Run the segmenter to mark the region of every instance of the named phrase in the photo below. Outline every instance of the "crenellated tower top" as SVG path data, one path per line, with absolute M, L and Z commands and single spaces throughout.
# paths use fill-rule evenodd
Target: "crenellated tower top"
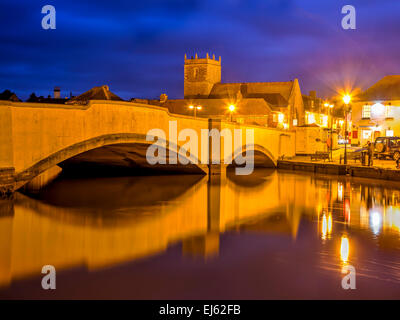
M 214 84 L 221 82 L 221 57 L 216 61 L 214 53 L 211 58 L 208 52 L 204 58 L 200 58 L 196 52 L 195 56 L 190 58 L 189 59 L 185 53 L 184 60 L 184 98 L 206 98 L 210 93 Z
M 185 54 L 184 56 L 185 64 L 208 63 L 212 63 L 214 62 L 220 65 L 221 65 L 221 56 L 219 56 L 219 60 L 216 60 L 215 54 L 212 55 L 212 57 L 210 57 L 209 53 L 206 53 L 206 57 L 204 58 L 199 58 L 198 54 L 196 52 L 194 58 L 192 55 L 189 59 L 188 57 L 186 53 Z

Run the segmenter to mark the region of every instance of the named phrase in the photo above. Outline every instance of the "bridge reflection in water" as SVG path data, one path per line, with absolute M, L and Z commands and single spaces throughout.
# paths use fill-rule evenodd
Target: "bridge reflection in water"
M 12 282 L 32 277 L 39 277 L 42 266 L 48 264 L 54 265 L 58 272 L 84 266 L 91 271 L 113 267 L 121 264 L 162 254 L 169 247 L 179 243 L 184 257 L 202 257 L 207 260 L 216 260 L 220 252 L 220 238 L 225 232 L 277 235 L 296 242 L 302 221 L 311 224 L 313 230 L 305 230 L 311 248 L 317 246 L 319 270 L 339 270 L 343 264 L 359 262 L 352 244 L 353 238 L 367 247 L 378 247 L 394 250 L 394 260 L 399 262 L 400 236 L 400 191 L 393 186 L 373 186 L 359 180 L 339 180 L 315 176 L 291 174 L 268 170 L 258 170 L 251 176 L 190 176 L 127 177 L 84 179 L 63 179 L 55 181 L 33 199 L 17 192 L 12 200 L 1 200 L 0 209 L 0 287 L 7 288 Z M 400 268 L 394 264 L 383 271 L 392 281 L 400 284 Z M 344 234 L 347 240 L 339 248 L 336 239 L 342 239 Z

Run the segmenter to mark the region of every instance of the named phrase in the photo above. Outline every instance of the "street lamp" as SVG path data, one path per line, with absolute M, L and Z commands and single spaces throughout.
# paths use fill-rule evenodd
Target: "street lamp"
M 334 106 L 333 104 L 325 103 L 324 106 L 328 108 L 328 121 L 330 121 L 330 147 L 329 145 L 330 151 L 330 161 L 334 160 L 333 159 L 333 141 L 332 124 L 332 119 L 333 121 L 331 114 L 331 110 Z
M 330 119 L 330 140 L 331 138 L 330 145 L 330 158 L 332 162 L 333 160 L 333 129 L 332 131 L 333 123 L 333 119 L 331 110 L 332 110 L 334 106 L 332 103 L 329 107 L 328 112 L 329 112 L 328 116 Z
M 229 107 L 230 115 L 230 120 L 232 123 L 232 115 L 235 110 L 235 105 L 231 104 Z
M 189 108 L 190 109 L 194 110 L 194 116 L 196 119 L 197 111 L 197 110 L 201 110 L 203 108 L 200 106 L 196 106 L 190 105 Z
M 347 128 L 348 130 L 347 118 L 348 106 L 351 100 L 351 96 L 348 94 L 347 94 L 343 96 L 343 101 L 345 105 L 345 145 L 344 162 L 345 166 L 347 163 L 347 149 L 348 133 Z

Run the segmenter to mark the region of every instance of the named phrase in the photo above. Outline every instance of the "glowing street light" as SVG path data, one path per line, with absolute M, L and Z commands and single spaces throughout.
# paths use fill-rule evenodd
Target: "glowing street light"
M 194 116 L 196 119 L 197 111 L 197 110 L 201 110 L 202 108 L 201 106 L 197 106 L 189 105 L 189 106 L 188 108 L 192 110 L 194 110 Z
M 344 160 L 344 164 L 347 165 L 347 151 L 348 133 L 348 126 L 347 122 L 348 112 L 348 106 L 351 100 L 351 96 L 349 94 L 345 94 L 342 99 L 345 105 L 345 147 Z
M 347 94 L 343 96 L 343 100 L 346 105 L 347 105 L 349 104 L 351 100 L 351 96 Z
M 232 115 L 235 110 L 235 105 L 231 104 L 229 107 L 230 115 L 230 120 L 232 123 Z

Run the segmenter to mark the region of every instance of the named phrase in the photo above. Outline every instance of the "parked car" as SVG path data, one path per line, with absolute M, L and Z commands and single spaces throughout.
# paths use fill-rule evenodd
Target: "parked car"
M 396 161 L 400 158 L 400 137 L 377 137 L 374 144 L 375 150 L 375 154 L 376 158 L 381 159 L 390 158 Z

